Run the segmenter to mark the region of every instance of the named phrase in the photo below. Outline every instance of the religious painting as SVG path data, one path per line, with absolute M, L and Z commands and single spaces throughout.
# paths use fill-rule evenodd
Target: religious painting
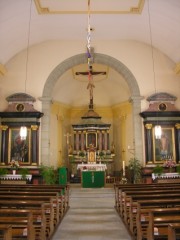
M 22 140 L 20 136 L 20 128 L 11 128 L 9 134 L 9 146 L 8 153 L 9 157 L 8 158 L 8 162 L 10 162 L 13 160 L 20 162 L 20 164 L 29 164 L 30 162 L 30 153 L 31 153 L 30 149 L 31 137 L 31 132 L 29 128 L 27 131 L 27 136 L 25 140 Z
M 174 136 L 174 128 L 170 127 L 162 127 L 162 132 L 161 137 L 160 139 L 156 139 L 155 136 L 155 129 L 153 129 L 153 142 L 154 158 L 154 162 L 157 163 L 162 163 L 166 160 L 171 159 L 175 161 L 176 161 L 175 157 L 175 153 Z
M 92 133 L 87 133 L 87 142 L 86 140 L 87 146 L 85 147 L 89 147 L 90 145 L 94 145 L 92 146 L 96 148 L 97 146 L 97 134 L 95 133 L 90 132 Z

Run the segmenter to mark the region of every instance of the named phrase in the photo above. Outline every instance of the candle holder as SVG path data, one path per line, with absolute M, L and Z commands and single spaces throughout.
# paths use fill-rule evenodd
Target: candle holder
M 123 176 L 120 181 L 120 184 L 127 184 L 128 181 L 126 177 L 124 176 Z
M 122 162 L 123 175 L 120 181 L 121 184 L 127 184 L 127 179 L 125 175 L 125 161 Z

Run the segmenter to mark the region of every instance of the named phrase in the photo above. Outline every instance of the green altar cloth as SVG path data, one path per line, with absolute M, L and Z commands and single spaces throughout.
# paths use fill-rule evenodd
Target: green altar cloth
M 82 171 L 82 179 L 81 177 L 82 187 L 85 188 L 100 188 L 105 186 L 105 171 Z

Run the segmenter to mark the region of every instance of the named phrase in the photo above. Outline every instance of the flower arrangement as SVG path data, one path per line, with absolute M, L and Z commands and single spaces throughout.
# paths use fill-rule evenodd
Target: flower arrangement
M 20 167 L 19 161 L 15 161 L 13 158 L 12 161 L 10 163 L 10 167 L 16 169 Z
M 104 158 L 104 154 L 105 155 L 103 151 L 99 152 L 99 155 L 101 159 Z
M 176 163 L 173 159 L 170 159 L 166 160 L 163 166 L 165 167 L 170 168 L 176 167 Z

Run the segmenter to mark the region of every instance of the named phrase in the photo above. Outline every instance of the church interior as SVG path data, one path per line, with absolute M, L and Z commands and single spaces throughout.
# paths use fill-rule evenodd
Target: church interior
M 137 237 L 133 239 L 144 239 L 143 234 L 132 220 L 133 216 L 127 216 L 122 208 L 120 200 L 121 186 L 135 186 L 137 194 L 147 186 L 149 192 L 155 184 L 159 193 L 164 183 L 169 190 L 173 183 L 176 199 L 180 202 L 178 194 L 178 183 L 180 183 L 180 30 L 179 26 L 180 18 L 180 2 L 176 0 L 117 0 L 96 1 L 92 0 L 69 0 L 64 1 L 50 0 L 0 0 L 0 127 L 0 213 L 1 211 L 1 197 L 1 188 L 9 187 L 18 186 L 18 195 L 25 186 L 36 186 L 36 192 L 40 191 L 38 187 L 50 184 L 59 186 L 63 185 L 61 191 L 68 200 L 71 187 L 80 194 L 80 188 L 83 195 L 85 190 L 105 189 L 105 195 L 109 196 L 106 191 L 109 187 L 115 189 L 115 209 L 125 225 L 129 235 Z M 39 239 L 51 239 L 53 230 L 43 230 Z M 64 217 L 70 205 L 68 201 L 63 200 L 63 212 L 58 213 Z M 154 238 L 149 231 L 145 239 L 149 240 Z M 178 208 L 178 204 L 170 202 L 169 204 Z M 176 222 L 180 224 L 179 217 Z M 42 198 L 38 192 L 38 198 Z M 56 222 L 60 221 L 57 216 Z M 71 204 L 76 205 L 76 201 Z M 48 188 L 47 192 L 52 191 Z

